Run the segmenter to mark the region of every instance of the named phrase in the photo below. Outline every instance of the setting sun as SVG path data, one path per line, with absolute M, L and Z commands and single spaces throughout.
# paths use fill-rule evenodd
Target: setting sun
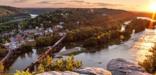
M 149 7 L 150 11 L 155 12 L 156 12 L 156 2 L 152 2 L 154 3 L 151 3 Z

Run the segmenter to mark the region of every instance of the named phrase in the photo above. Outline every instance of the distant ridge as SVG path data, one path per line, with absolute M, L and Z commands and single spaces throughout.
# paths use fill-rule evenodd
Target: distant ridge
M 23 13 L 23 10 L 19 8 L 8 6 L 0 6 L 0 16 L 6 16 L 15 15 Z

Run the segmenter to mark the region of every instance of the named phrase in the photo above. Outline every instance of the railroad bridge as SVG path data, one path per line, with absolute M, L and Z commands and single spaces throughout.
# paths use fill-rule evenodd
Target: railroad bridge
M 54 45 L 46 47 L 46 49 L 45 47 L 46 51 L 40 55 L 39 56 L 37 61 L 33 63 L 24 70 L 29 69 L 31 71 L 35 70 L 35 66 L 39 64 L 38 63 L 48 55 L 52 55 L 54 53 L 58 52 L 62 49 L 64 45 L 63 46 L 63 41 L 66 37 L 66 34 L 65 34 L 55 43 L 54 44 Z M 20 47 L 17 48 L 13 50 L 9 49 L 9 51 L 7 55 L 0 61 L 1 64 L 2 62 L 5 67 L 5 70 L 7 70 L 12 64 L 15 60 L 16 59 L 17 59 L 20 54 L 24 53 L 29 51 L 30 50 L 25 50 L 27 51 L 20 49 Z

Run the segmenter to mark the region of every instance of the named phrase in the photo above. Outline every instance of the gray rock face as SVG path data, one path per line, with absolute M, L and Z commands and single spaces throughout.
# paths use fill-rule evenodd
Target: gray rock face
M 82 74 L 91 75 L 112 75 L 111 72 L 106 70 L 102 68 L 88 67 L 87 68 L 81 69 L 76 70 L 75 72 Z
M 62 72 L 55 71 L 40 73 L 42 74 L 36 74 L 39 75 L 112 75 L 111 72 L 108 71 L 101 68 L 87 67 L 88 68 L 79 69 L 75 70 L 75 72 L 68 71 Z
M 36 75 L 153 75 L 146 72 L 145 71 L 143 68 L 133 63 L 132 63 L 120 58 L 116 59 L 114 59 L 109 62 L 107 66 L 107 68 L 109 71 L 106 70 L 102 68 L 93 67 L 89 67 L 81 69 L 78 69 L 73 72 L 69 71 L 62 72 L 56 71 L 52 71 L 39 74 Z
M 38 74 L 36 75 L 81 75 L 79 74 L 74 72 L 68 71 L 63 72 L 53 71 L 49 71 L 51 72 L 46 72 Z
M 112 75 L 152 75 L 150 74 L 145 72 L 145 70 L 139 66 L 133 63 L 132 63 L 120 58 L 116 59 L 114 59 L 109 62 L 107 66 L 107 69 L 112 72 Z

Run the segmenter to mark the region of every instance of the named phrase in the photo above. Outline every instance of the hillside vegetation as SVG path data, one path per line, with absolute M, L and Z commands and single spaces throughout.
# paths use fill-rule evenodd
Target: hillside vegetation
M 63 30 L 62 28 L 61 32 L 66 32 L 67 34 L 67 36 L 65 40 L 64 41 L 64 45 L 68 47 L 69 46 L 82 46 L 86 48 L 94 47 L 106 47 L 109 45 L 115 44 L 119 44 L 122 41 L 128 40 L 129 39 L 131 34 L 134 29 L 138 32 L 142 31 L 149 25 L 149 21 L 138 19 L 136 19 L 136 14 L 135 14 L 131 12 L 120 10 L 107 9 L 103 8 L 105 9 L 60 9 L 56 10 L 53 12 L 43 14 L 33 19 L 26 20 L 22 22 L 21 22 L 20 26 L 21 24 L 22 29 L 32 29 L 36 28 L 36 26 L 45 28 L 49 28 L 49 27 L 53 28 L 63 22 L 62 27 L 63 25 Z M 46 39 L 52 37 L 44 36 L 47 38 L 37 39 L 36 42 L 38 46 L 48 46 L 53 44 L 52 41 L 57 41 L 52 39 Z M 121 27 L 125 21 L 129 21 L 130 19 L 132 22 L 128 24 L 128 25 L 125 32 L 120 32 Z M 47 41 L 51 41 L 51 43 L 47 43 Z M 42 43 L 42 44 L 40 43 L 41 41 Z
M 6 6 L 0 6 L 0 16 L 4 16 L 13 15 L 17 14 L 22 13 L 22 10 L 18 8 Z

